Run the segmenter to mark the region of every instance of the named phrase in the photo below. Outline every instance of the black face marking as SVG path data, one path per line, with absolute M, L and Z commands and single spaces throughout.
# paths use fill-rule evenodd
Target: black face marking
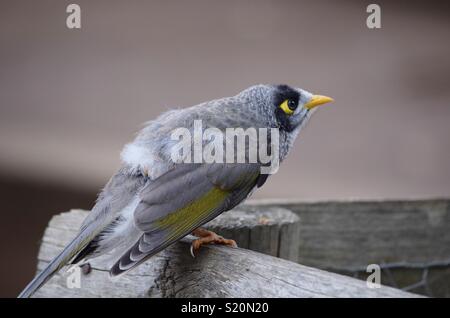
M 275 111 L 275 115 L 277 119 L 279 126 L 279 128 L 285 131 L 289 132 L 293 130 L 293 128 L 290 122 L 288 117 L 281 108 L 277 107 Z
M 276 85 L 275 102 L 276 106 L 278 107 L 283 101 L 288 100 L 292 101 L 297 106 L 300 98 L 300 94 L 296 90 L 292 88 L 287 85 L 278 85 L 277 87 Z
M 290 133 L 294 128 L 289 119 L 289 117 L 279 106 L 286 100 L 288 100 L 288 106 L 291 110 L 295 110 L 297 108 L 300 98 L 300 94 L 295 90 L 287 85 L 277 85 L 276 89 L 274 101 L 275 107 L 275 115 L 280 126 L 280 128 Z

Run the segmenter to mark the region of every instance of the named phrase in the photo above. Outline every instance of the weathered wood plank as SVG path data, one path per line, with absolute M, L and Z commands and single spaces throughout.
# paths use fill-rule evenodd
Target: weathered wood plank
M 366 286 L 365 282 L 344 276 L 300 265 L 292 262 L 244 249 L 219 246 L 210 246 L 203 248 L 194 260 L 189 254 L 189 237 L 163 251 L 129 273 L 116 278 L 109 278 L 108 269 L 112 261 L 104 257 L 92 261 L 93 270 L 90 274 L 81 276 L 81 288 L 68 289 L 67 284 L 68 276 L 64 269 L 35 294 L 36 297 L 416 297 L 416 295 L 383 286 L 377 289 L 371 289 Z M 48 261 L 58 253 L 61 249 L 74 235 L 86 213 L 78 210 L 54 216 L 47 229 L 40 249 L 38 269 L 42 269 Z
M 237 242 L 239 247 L 290 260 L 297 261 L 298 257 L 299 243 L 298 239 L 300 226 L 299 217 L 295 214 L 287 209 L 276 207 L 269 207 L 262 210 L 250 207 L 242 208 L 238 208 L 223 214 L 204 226 L 226 237 L 233 238 Z
M 343 271 L 364 271 L 367 265 L 374 263 L 391 267 L 398 266 L 413 268 L 422 268 L 435 265 L 445 266 L 450 264 L 450 200 L 442 199 L 434 200 L 360 201 L 307 202 L 296 200 L 260 200 L 248 201 L 247 205 L 263 210 L 270 207 L 283 207 L 297 214 L 301 220 L 299 235 L 299 243 L 298 262 L 307 265 L 330 270 Z

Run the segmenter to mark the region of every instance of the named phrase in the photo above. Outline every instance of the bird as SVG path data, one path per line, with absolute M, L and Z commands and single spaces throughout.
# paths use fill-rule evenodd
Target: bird
M 315 95 L 303 89 L 283 84 L 259 84 L 250 87 L 233 96 L 208 101 L 190 107 L 171 109 L 145 124 L 133 141 L 125 145 L 121 153 L 121 165 L 99 194 L 95 204 L 83 222 L 76 236 L 25 288 L 17 297 L 22 298 L 30 297 L 63 267 L 69 264 L 86 264 L 91 259 L 113 251 L 114 263 L 110 269 L 110 276 L 116 276 L 129 271 L 172 244 L 190 234 L 198 237 L 191 244 L 191 254 L 195 255 L 202 245 L 213 243 L 237 247 L 236 242 L 202 228 L 204 224 L 238 205 L 266 182 L 270 174 L 262 172 L 262 167 L 268 163 L 254 162 L 178 162 L 173 156 L 177 143 L 172 137 L 173 131 L 180 127 L 192 132 L 195 121 L 201 120 L 204 129 L 213 128 L 221 132 L 231 127 L 272 129 L 278 132 L 278 156 L 280 163 L 287 157 L 299 133 L 311 117 L 317 106 L 332 102 L 332 98 L 321 95 Z

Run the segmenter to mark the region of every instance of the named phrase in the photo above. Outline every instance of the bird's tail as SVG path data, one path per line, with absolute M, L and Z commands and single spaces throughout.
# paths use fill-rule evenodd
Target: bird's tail
M 25 288 L 19 295 L 18 298 L 26 298 L 30 297 L 71 259 L 90 242 L 90 239 L 86 237 L 86 229 L 81 232 L 65 247 L 63 251 L 50 262 Z

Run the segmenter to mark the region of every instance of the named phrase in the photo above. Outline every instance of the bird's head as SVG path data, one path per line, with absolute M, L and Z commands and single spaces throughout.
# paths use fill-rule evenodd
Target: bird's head
M 253 122 L 265 123 L 272 127 L 277 127 L 282 131 L 288 133 L 294 132 L 304 125 L 318 106 L 334 101 L 329 97 L 321 95 L 315 95 L 301 88 L 296 88 L 286 85 L 255 85 L 243 91 L 237 96 L 248 101 L 248 103 L 244 103 L 244 110 L 240 115 L 248 116 Z
M 280 129 L 288 133 L 292 132 L 304 125 L 311 115 L 316 109 L 316 107 L 332 101 L 334 100 L 329 97 L 321 95 L 315 95 L 305 90 L 299 88 L 295 88 L 285 85 L 275 85 L 272 89 L 272 107 L 276 121 Z
M 246 102 L 240 105 L 245 105 L 240 112 L 240 117 L 247 117 L 248 123 L 255 123 L 261 127 L 266 127 L 279 128 L 281 141 L 280 150 L 282 159 L 286 156 L 293 144 L 299 132 L 309 119 L 318 106 L 334 101 L 333 99 L 326 96 L 313 94 L 303 89 L 293 87 L 286 85 L 257 85 L 249 88 L 237 95 L 242 100 L 243 98 Z

